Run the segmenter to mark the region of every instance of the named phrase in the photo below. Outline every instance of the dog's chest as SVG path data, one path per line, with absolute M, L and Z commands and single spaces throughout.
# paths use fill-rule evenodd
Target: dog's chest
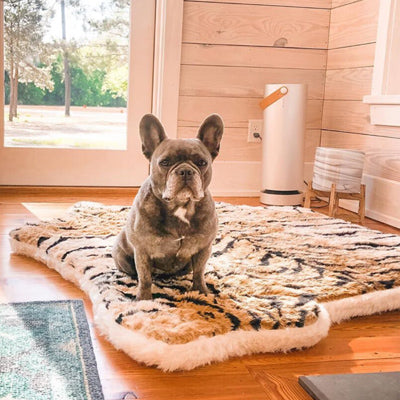
M 191 258 L 198 250 L 196 245 L 191 238 L 183 235 L 176 239 L 165 239 L 154 248 L 155 251 L 157 246 L 159 251 L 156 251 L 153 255 L 153 268 L 155 273 L 175 273 L 189 266 L 191 262 Z
M 177 207 L 173 215 L 181 221 L 185 223 L 186 224 L 190 225 L 190 221 L 187 217 L 188 211 L 186 207 Z

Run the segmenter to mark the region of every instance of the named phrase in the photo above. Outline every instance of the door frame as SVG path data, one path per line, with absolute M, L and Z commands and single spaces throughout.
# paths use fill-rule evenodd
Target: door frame
M 130 12 L 131 23 L 130 38 L 128 101 L 127 112 L 127 150 L 20 148 L 4 147 L 4 107 L 0 107 L 0 185 L 41 186 L 139 186 L 148 174 L 148 164 L 142 154 L 138 130 L 139 121 L 144 114 L 152 112 L 163 119 L 170 137 L 176 137 L 179 92 L 180 56 L 182 33 L 183 0 L 132 0 Z M 0 39 L 3 44 L 3 4 L 0 3 Z M 4 46 L 0 45 L 0 70 L 4 69 Z M 4 81 L 0 82 L 0 96 L 4 97 Z
M 155 46 L 154 57 L 154 77 L 153 100 L 152 108 L 153 112 L 162 122 L 169 138 L 177 138 L 179 97 L 181 60 L 184 0 L 156 0 L 156 6 Z

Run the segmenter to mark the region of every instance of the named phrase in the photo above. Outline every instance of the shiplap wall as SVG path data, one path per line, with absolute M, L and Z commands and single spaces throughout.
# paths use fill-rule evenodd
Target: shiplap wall
M 367 188 L 367 197 L 366 201 L 367 215 L 379 220 L 393 225 L 400 226 L 400 127 L 376 126 L 370 124 L 369 105 L 362 102 L 363 96 L 371 93 L 371 87 L 373 70 L 379 6 L 379 0 L 367 0 L 355 1 L 333 0 L 331 14 L 326 82 L 322 127 L 321 146 L 335 147 L 364 150 L 366 154 L 366 161 L 364 167 L 364 178 Z
M 247 142 L 248 119 L 262 119 L 262 112 L 257 103 L 263 98 L 265 83 L 308 83 L 307 127 L 305 151 L 306 170 L 309 175 L 315 149 L 320 142 L 327 55 L 331 0 L 186 0 L 184 4 L 182 57 L 178 119 L 178 137 L 193 137 L 202 119 L 212 112 L 222 114 L 226 127 L 220 153 L 215 163 L 212 190 L 213 194 L 238 195 L 258 195 L 261 184 L 261 144 Z
M 261 172 L 261 144 L 247 143 L 247 125 L 249 119 L 262 119 L 262 113 L 258 106 L 266 83 L 305 83 L 309 85 L 305 155 L 305 178 L 311 178 L 315 147 L 319 145 L 364 150 L 366 157 L 364 180 L 367 185 L 367 215 L 384 222 L 400 226 L 400 128 L 377 126 L 369 124 L 369 106 L 361 101 L 364 95 L 370 94 L 378 19 L 379 0 L 187 0 L 184 4 L 183 34 L 178 131 L 178 137 L 189 137 L 195 135 L 198 126 L 204 117 L 213 112 L 221 113 L 225 121 L 226 129 L 220 155 L 215 163 L 213 189 L 214 194 L 257 194 L 260 188 Z

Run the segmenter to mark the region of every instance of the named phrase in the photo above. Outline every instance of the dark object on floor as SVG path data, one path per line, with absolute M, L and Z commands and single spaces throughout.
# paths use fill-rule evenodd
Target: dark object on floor
M 62 400 L 104 400 L 92 346 L 89 329 L 82 300 L 77 300 L 67 301 L 35 302 L 0 304 L 0 398 L 9 398 L 25 400 L 57 399 Z
M 386 373 L 349 374 L 324 375 L 316 376 L 303 376 L 299 377 L 299 383 L 314 400 L 400 400 L 400 372 L 390 372 Z

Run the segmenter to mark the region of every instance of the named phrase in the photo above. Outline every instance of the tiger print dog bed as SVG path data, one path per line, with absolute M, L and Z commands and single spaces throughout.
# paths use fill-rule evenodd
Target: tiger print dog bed
M 63 218 L 26 225 L 11 232 L 10 237 L 13 251 L 41 261 L 84 290 L 90 297 L 93 305 L 96 324 L 102 333 L 118 348 L 123 350 L 135 360 L 169 371 L 190 369 L 215 361 L 222 361 L 229 357 L 262 352 L 286 351 L 312 346 L 327 335 L 330 324 L 355 316 L 364 315 L 400 308 L 400 236 L 381 233 L 299 207 L 254 207 L 217 204 L 219 219 L 219 229 L 206 272 L 206 281 L 210 292 L 207 296 L 188 291 L 191 286 L 190 272 L 176 276 L 160 275 L 153 280 L 153 301 L 135 301 L 137 281 L 117 270 L 112 259 L 111 251 L 115 236 L 124 224 L 130 207 L 106 206 L 96 203 L 79 203 Z

